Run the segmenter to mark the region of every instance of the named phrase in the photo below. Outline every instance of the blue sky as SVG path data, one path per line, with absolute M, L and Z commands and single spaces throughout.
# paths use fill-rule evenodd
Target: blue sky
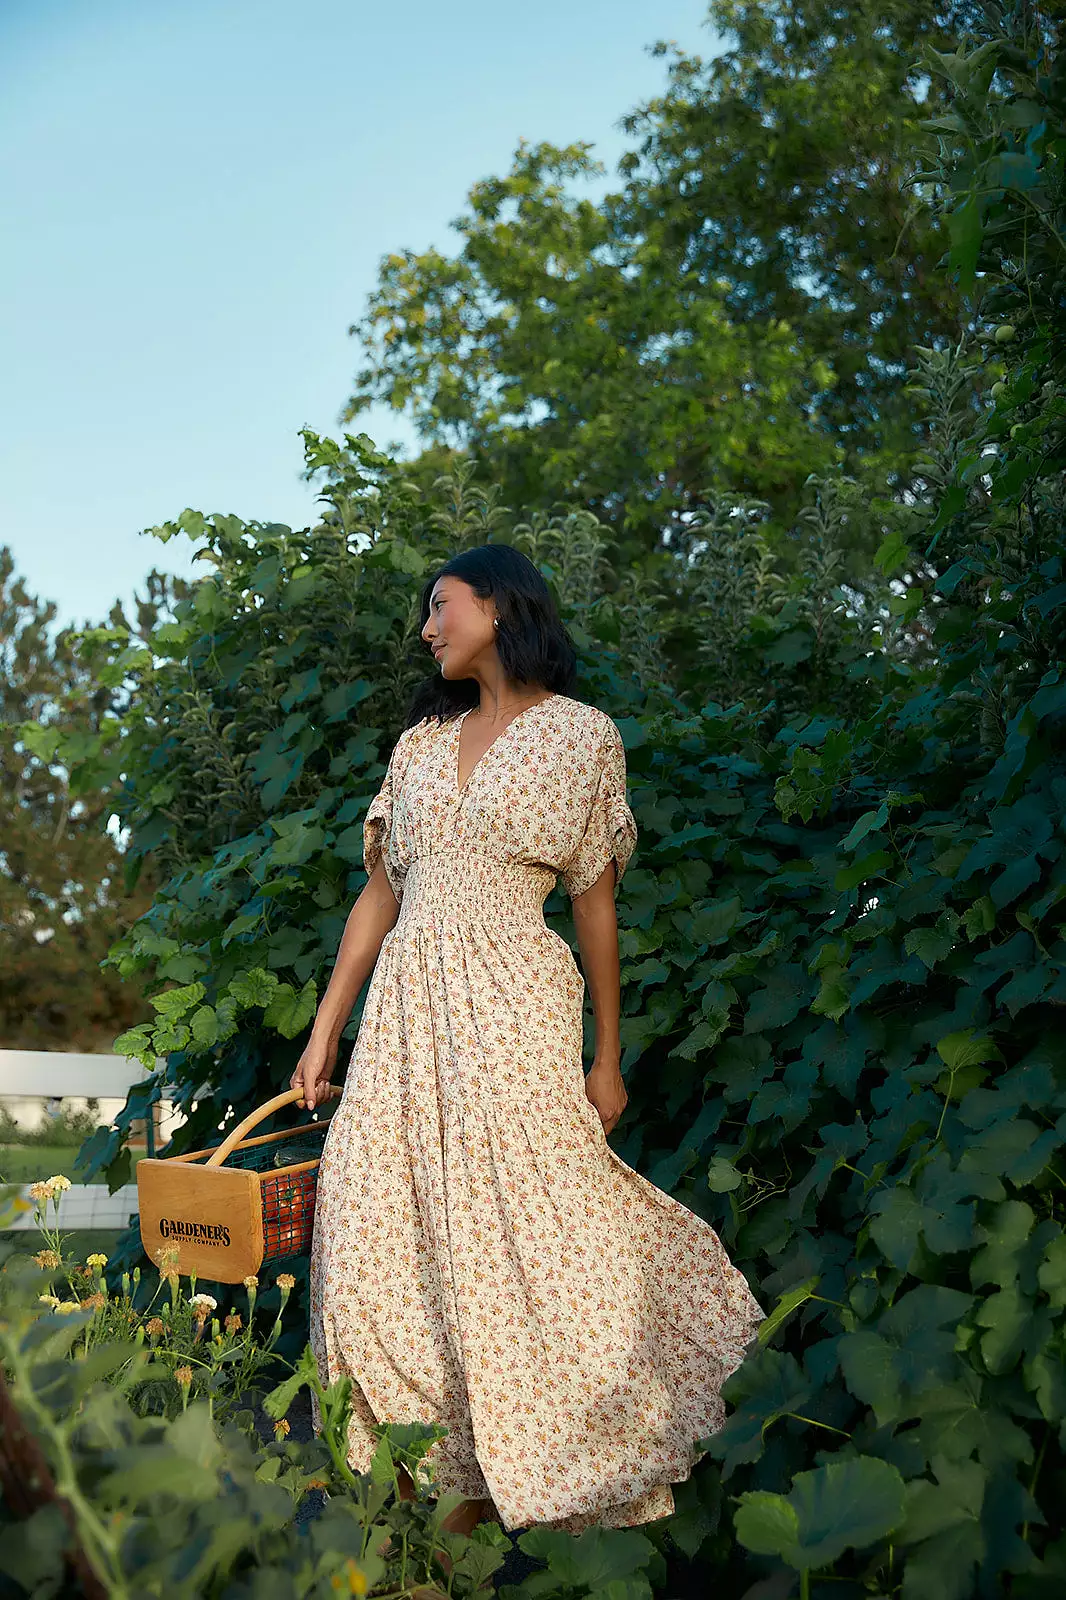
M 186 507 L 306 525 L 315 519 L 314 490 L 300 480 L 300 426 L 335 432 L 359 354 L 346 329 L 361 313 L 381 255 L 403 248 L 450 247 L 449 225 L 474 180 L 507 169 L 517 140 L 591 141 L 611 169 L 625 145 L 617 119 L 663 86 L 666 67 L 645 49 L 661 36 L 709 56 L 722 46 L 705 26 L 706 0 L 456 0 L 448 7 L 422 0 L 389 6 L 357 0 L 210 0 L 6 0 L 0 10 L 0 157 L 6 237 L 0 267 L 0 534 L 31 590 L 58 603 L 58 625 L 101 620 L 115 597 L 128 598 L 151 566 L 189 573 L 191 544 L 150 540 L 139 533 Z M 382 444 L 412 440 L 404 420 L 382 409 L 361 424 Z

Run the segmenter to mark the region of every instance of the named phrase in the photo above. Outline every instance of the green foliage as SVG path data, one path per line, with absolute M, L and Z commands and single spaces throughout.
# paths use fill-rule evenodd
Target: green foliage
M 1044 33 L 997 39 L 993 19 L 988 41 L 940 62 L 960 108 L 951 129 L 975 159 L 943 172 L 955 209 L 977 204 L 990 319 L 1015 331 L 985 344 L 993 374 L 1006 343 L 1024 377 L 1030 422 L 1011 436 L 996 407 L 929 465 L 938 492 L 923 544 L 932 658 L 870 669 L 885 691 L 872 715 L 794 718 L 767 741 L 757 717 L 712 708 L 673 737 L 664 725 L 630 755 L 638 790 L 670 795 L 684 832 L 645 810 L 641 865 L 662 891 L 645 916 L 625 917 L 626 1063 L 634 1125 L 623 1149 L 716 1223 L 731 1251 L 776 1305 L 759 1352 L 726 1386 L 736 1410 L 709 1446 L 737 1503 L 735 1534 L 763 1568 L 778 1561 L 804 1575 L 833 1562 L 836 1576 L 875 1593 L 913 1597 L 1056 1593 L 1063 1569 L 1055 1534 L 1066 1422 L 1062 1201 L 1066 1131 L 1064 800 L 1062 370 L 1046 272 L 1060 274 L 1066 106 Z M 981 370 L 971 341 L 948 353 L 918 352 L 929 410 Z M 984 192 L 990 161 L 1022 139 L 1033 153 L 1039 184 Z M 1058 244 L 1026 267 L 1032 189 Z M 633 984 L 651 956 L 684 970 L 684 983 Z M 702 906 L 690 854 L 694 847 L 707 861 Z M 744 1569 L 736 1550 L 723 1558 L 739 1591 Z M 989 92 L 993 61 L 1002 75 L 997 96 Z
M 804 1574 L 811 1568 L 828 1566 L 851 1547 L 868 1545 L 892 1533 L 902 1523 L 904 1512 L 904 1483 L 898 1471 L 886 1461 L 865 1456 L 830 1462 L 817 1470 L 796 1474 L 788 1497 L 764 1491 L 749 1491 L 741 1496 L 735 1522 L 737 1537 L 749 1549 L 760 1554 L 777 1556 Z
M 276 1367 L 275 1347 L 282 1332 L 282 1317 L 295 1281 L 289 1273 L 277 1275 L 278 1310 L 268 1331 L 256 1326 L 257 1277 L 247 1278 L 240 1296 L 244 1314 L 231 1304 L 228 1313 L 214 1317 L 219 1301 L 197 1288 L 196 1275 L 191 1275 L 185 1296 L 176 1267 L 178 1251 L 163 1251 L 152 1289 L 138 1267 L 122 1274 L 118 1286 L 110 1291 L 105 1276 L 108 1256 L 93 1251 L 83 1263 L 73 1253 L 71 1237 L 58 1228 L 60 1194 L 71 1185 L 65 1175 L 55 1175 L 33 1185 L 30 1192 L 42 1248 L 32 1258 L 43 1275 L 37 1301 L 63 1315 L 89 1312 L 67 1345 L 71 1359 L 87 1359 L 107 1345 L 125 1344 L 129 1355 L 110 1361 L 107 1380 L 121 1387 L 136 1414 L 174 1416 L 186 1410 L 190 1400 L 205 1399 L 213 1417 L 224 1421 L 249 1401 L 265 1373 Z M 54 1205 L 57 1215 L 49 1222 L 49 1211 Z M 146 1368 L 142 1358 L 146 1352 L 151 1358 Z
M 42 1305 L 37 1293 L 55 1269 L 37 1268 L 0 1233 L 0 1396 L 5 1495 L 0 1504 L 0 1572 L 13 1598 L 90 1593 L 125 1600 L 147 1595 L 190 1597 L 278 1596 L 280 1600 L 347 1594 L 462 1600 L 488 1584 L 504 1562 L 509 1540 L 497 1523 L 480 1523 L 469 1537 L 441 1528 L 463 1496 L 437 1494 L 433 1470 L 423 1459 L 445 1429 L 418 1424 L 381 1426 L 369 1472 L 353 1474 L 346 1457 L 351 1408 L 351 1380 L 322 1387 L 311 1350 L 306 1347 L 291 1376 L 265 1396 L 264 1411 L 275 1420 L 275 1441 L 261 1444 L 249 1409 L 221 1422 L 214 1392 L 199 1400 L 184 1381 L 178 1407 L 145 1408 L 144 1389 L 174 1381 L 159 1344 L 128 1337 L 94 1305 Z M 522 1533 L 518 1544 L 542 1566 L 522 1583 L 502 1588 L 506 1600 L 538 1600 L 547 1593 L 580 1599 L 609 1587 L 616 1600 L 649 1600 L 651 1575 L 662 1578 L 663 1560 L 649 1541 L 634 1531 L 589 1530 L 577 1538 L 545 1527 Z M 303 1387 L 313 1394 L 323 1425 L 310 1443 L 292 1440 L 286 1415 Z M 311 1489 L 326 1493 L 325 1507 L 313 1520 L 296 1517 Z M 0 1222 L 10 1223 L 13 1191 L 0 1192 Z M 400 1468 L 417 1487 L 413 1500 L 400 1498 Z
M 758 557 L 759 582 L 748 582 L 742 552 L 760 544 L 759 507 L 715 508 L 688 556 L 659 554 L 615 582 L 615 536 L 588 513 L 535 514 L 514 522 L 463 466 L 424 493 L 364 439 L 348 436 L 344 445 L 307 434 L 308 472 L 323 481 L 324 520 L 304 532 L 188 513 L 155 532 L 169 538 L 180 526 L 202 541 L 199 554 L 213 569 L 141 640 L 114 627 L 84 633 L 80 651 L 103 679 L 120 677 L 131 704 L 127 715 L 109 720 L 95 741 L 57 736 L 56 751 L 76 771 L 80 761 L 111 780 L 114 810 L 129 834 L 126 873 L 132 882 L 147 860 L 160 880 L 151 908 L 112 948 L 107 961 L 123 976 L 146 984 L 153 1018 L 123 1032 L 114 1044 L 154 1074 L 134 1088 L 114 1127 L 98 1129 L 80 1153 L 81 1176 L 105 1172 L 113 1189 L 129 1178 L 128 1130 L 161 1096 L 160 1058 L 188 1119 L 179 1136 L 179 1149 L 215 1143 L 218 1129 L 284 1084 L 306 1038 L 355 894 L 362 886 L 362 824 L 412 689 L 427 667 L 414 603 L 418 580 L 457 546 L 507 534 L 546 572 L 580 651 L 586 697 L 612 707 L 634 737 L 647 680 L 661 685 L 655 700 L 669 722 L 688 695 L 759 698 L 771 681 L 777 698 L 767 728 L 798 707 L 816 709 L 830 701 L 840 674 L 878 645 L 885 659 L 914 657 L 916 643 L 892 623 L 886 586 L 840 588 L 837 551 L 856 494 L 847 480 L 813 481 L 795 533 L 800 577 L 779 577 L 767 555 Z M 871 692 L 856 679 L 856 701 Z

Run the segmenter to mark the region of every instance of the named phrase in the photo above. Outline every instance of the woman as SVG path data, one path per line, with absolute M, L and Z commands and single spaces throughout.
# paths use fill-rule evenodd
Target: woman
M 569 696 L 576 656 L 537 567 L 511 546 L 491 544 L 455 555 L 424 586 L 420 629 L 438 672 L 419 689 L 363 826 L 366 885 L 352 910 L 309 1043 L 291 1079 L 311 1108 L 324 1102 L 341 1034 L 366 976 L 373 974 L 349 1071 L 322 1151 L 311 1262 L 311 1338 L 323 1381 L 353 1378 L 352 1467 L 368 1471 L 375 1422 L 439 1422 L 449 1430 L 428 1454 L 439 1492 L 467 1497 L 447 1524 L 462 1533 L 494 1513 L 508 1530 L 544 1522 L 568 1529 L 641 1524 L 673 1512 L 672 1484 L 690 1476 L 697 1440 L 722 1424 L 721 1386 L 761 1322 L 761 1310 L 708 1223 L 632 1170 L 606 1142 L 628 1100 L 620 1069 L 618 944 L 614 892 L 637 841 L 619 729 L 608 715 Z M 571 898 L 584 978 L 566 942 L 544 925 L 542 906 L 558 875 Z M 582 1075 L 584 984 L 595 1018 L 595 1059 Z

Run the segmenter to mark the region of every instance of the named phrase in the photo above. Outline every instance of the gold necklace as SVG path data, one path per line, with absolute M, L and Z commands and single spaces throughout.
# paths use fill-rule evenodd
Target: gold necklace
M 527 704 L 528 705 L 518 707 L 513 714 L 503 726 L 505 727 L 510 725 L 517 715 L 521 714 L 524 710 L 529 709 L 534 705 L 541 703 L 541 701 L 534 701 Z M 472 714 L 476 715 L 480 715 L 480 706 L 473 710 Z M 551 695 L 543 697 L 548 699 Z

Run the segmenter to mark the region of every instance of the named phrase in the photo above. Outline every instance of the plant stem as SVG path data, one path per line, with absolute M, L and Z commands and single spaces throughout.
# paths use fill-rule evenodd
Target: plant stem
M 1030 1496 L 1035 1496 L 1035 1490 L 1043 1463 L 1049 1438 L 1052 1431 L 1050 1425 L 1046 1428 L 1028 1488 Z M 1027 1518 L 1022 1527 L 1021 1534 L 1023 1541 L 1028 1542 L 1029 1528 L 1029 1522 Z
M 843 1437 L 851 1438 L 850 1433 L 801 1414 L 789 1412 L 785 1412 L 780 1414 L 802 1422 L 837 1434 Z

